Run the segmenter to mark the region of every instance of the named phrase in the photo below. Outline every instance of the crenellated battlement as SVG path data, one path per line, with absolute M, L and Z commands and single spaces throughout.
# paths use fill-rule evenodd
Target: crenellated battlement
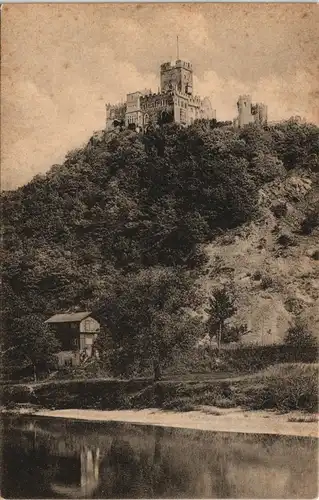
M 193 68 L 191 63 L 189 62 L 178 59 L 179 60 L 176 60 L 175 64 L 173 64 L 170 62 L 168 62 L 162 63 L 160 67 L 161 71 L 167 71 L 171 70 L 175 68 L 182 68 L 192 71 Z
M 177 91 L 175 92 L 176 96 L 182 99 L 183 99 L 187 100 L 188 104 L 198 106 L 200 106 L 202 101 L 200 97 L 201 96 L 192 95 L 185 93 Z
M 190 71 L 192 71 L 192 64 L 186 61 L 178 60 L 177 59 L 175 66 L 178 68 L 182 68 L 186 69 Z

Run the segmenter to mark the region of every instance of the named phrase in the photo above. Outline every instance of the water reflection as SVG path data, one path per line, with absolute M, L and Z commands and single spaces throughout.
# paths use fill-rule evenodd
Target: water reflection
M 3 423 L 2 497 L 8 498 L 187 498 L 317 498 L 317 443 L 315 439 L 306 438 L 218 433 L 156 427 L 149 427 L 115 423 L 101 424 L 26 417 L 17 419 L 6 419 Z

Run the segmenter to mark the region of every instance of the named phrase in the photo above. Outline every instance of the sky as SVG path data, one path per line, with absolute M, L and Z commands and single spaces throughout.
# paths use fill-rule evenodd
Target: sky
M 194 70 L 194 91 L 202 97 L 209 96 L 219 120 L 232 120 L 236 115 L 236 104 L 239 94 L 250 93 L 254 102 L 265 102 L 268 106 L 269 120 L 278 120 L 299 115 L 319 125 L 319 10 L 317 4 L 81 4 L 72 4 L 5 4 L 2 9 L 1 46 L 1 161 L 2 189 L 14 189 L 30 181 L 34 175 L 47 172 L 53 164 L 62 163 L 67 152 L 86 143 L 94 131 L 103 129 L 105 122 L 105 102 L 115 103 L 125 99 L 126 93 L 146 88 L 158 91 L 160 63 L 176 60 L 176 38 L 178 34 L 180 58 L 192 62 Z

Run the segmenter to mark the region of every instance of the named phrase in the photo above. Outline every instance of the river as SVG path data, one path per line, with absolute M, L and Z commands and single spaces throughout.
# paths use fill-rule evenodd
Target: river
M 317 497 L 318 442 L 314 438 L 255 434 L 227 433 L 136 425 L 124 423 L 98 423 L 49 418 L 20 416 L 3 418 L 1 426 L 2 438 L 1 496 L 6 499 L 67 498 L 81 499 L 136 498 L 277 498 L 301 499 Z

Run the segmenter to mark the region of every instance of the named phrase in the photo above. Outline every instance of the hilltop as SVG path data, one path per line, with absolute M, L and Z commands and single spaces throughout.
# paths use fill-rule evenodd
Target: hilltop
M 318 334 L 318 213 L 319 129 L 314 125 L 289 122 L 267 127 L 248 126 L 240 130 L 203 120 L 185 129 L 173 124 L 141 134 L 128 130 L 95 133 L 86 146 L 68 154 L 63 165 L 54 165 L 46 175 L 35 177 L 28 185 L 2 195 L 5 237 L 3 251 L 4 306 L 2 311 L 5 330 L 5 346 L 10 349 L 23 339 L 26 345 L 42 338 L 40 325 L 47 316 L 57 311 L 80 308 L 96 310 L 107 322 L 112 314 L 107 304 L 126 304 L 134 290 L 148 297 L 155 313 L 158 300 L 162 301 L 160 322 L 166 322 L 173 329 L 180 324 L 180 313 L 185 305 L 202 312 L 208 293 L 225 282 L 235 288 L 238 306 L 235 322 L 248 325 L 251 332 L 244 341 L 269 343 L 282 339 L 290 323 L 298 317 L 304 317 L 313 333 Z M 138 323 L 143 304 L 137 302 L 131 310 Z M 132 332 L 133 325 L 128 323 L 124 326 Z M 113 317 L 113 328 L 119 318 Z

